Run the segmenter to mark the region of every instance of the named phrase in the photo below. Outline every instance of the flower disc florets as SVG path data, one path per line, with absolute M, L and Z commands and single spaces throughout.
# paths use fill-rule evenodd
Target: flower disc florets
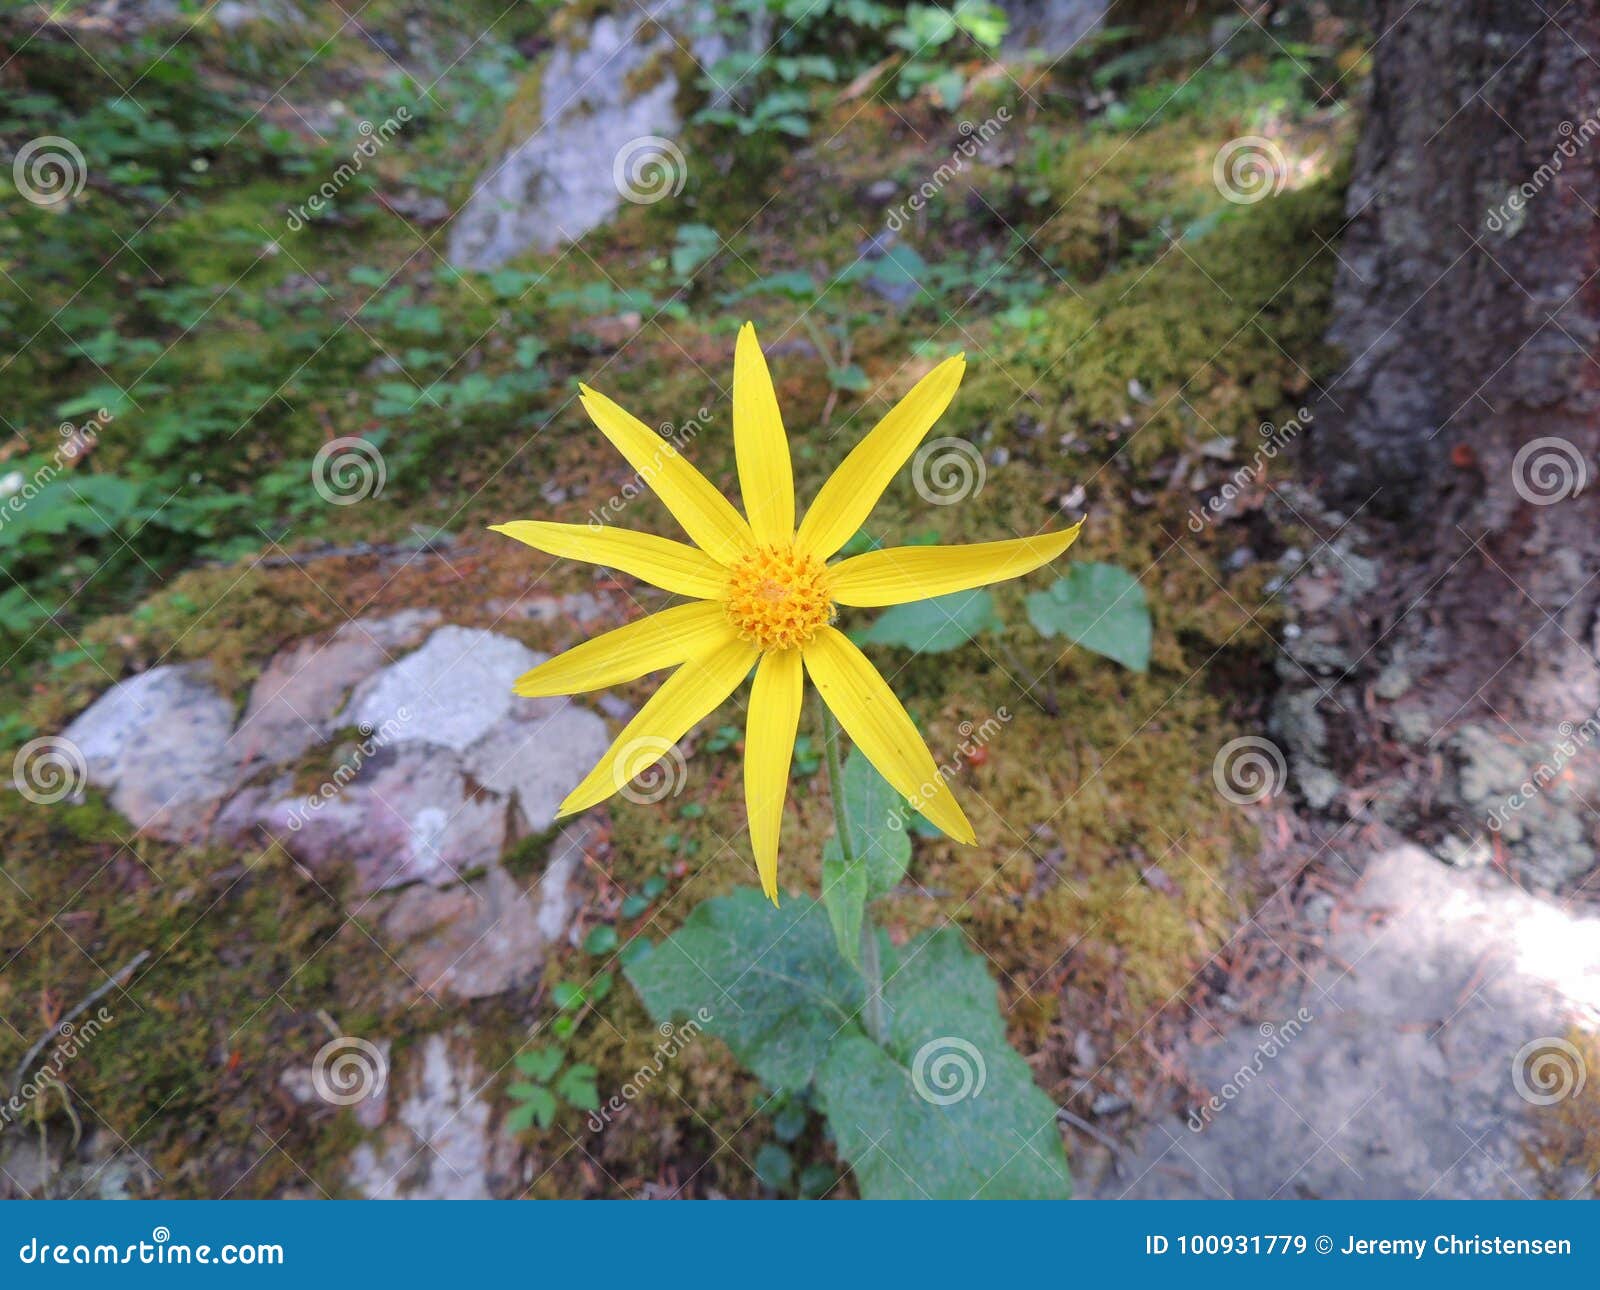
M 834 617 L 827 565 L 814 557 L 789 547 L 761 547 L 740 559 L 732 566 L 726 603 L 727 617 L 741 638 L 765 650 L 782 650 L 805 644 Z

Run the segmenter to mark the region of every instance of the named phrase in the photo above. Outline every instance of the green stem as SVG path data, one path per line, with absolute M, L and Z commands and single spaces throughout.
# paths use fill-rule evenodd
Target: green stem
M 859 956 L 861 971 L 866 983 L 865 1023 L 869 1034 L 881 1046 L 886 1040 L 887 1028 L 882 988 L 882 972 L 877 933 L 867 909 L 863 908 Z M 823 743 L 836 829 L 842 858 L 848 867 L 860 862 L 855 853 L 843 788 L 841 761 L 839 750 L 840 734 L 836 721 L 826 705 L 822 704 Z

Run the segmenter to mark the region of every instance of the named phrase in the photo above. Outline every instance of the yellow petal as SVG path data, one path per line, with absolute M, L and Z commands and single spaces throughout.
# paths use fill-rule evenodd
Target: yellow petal
M 699 601 L 663 610 L 579 644 L 522 675 L 513 686 L 516 695 L 532 697 L 581 693 L 625 682 L 709 652 L 737 637 L 720 603 Z
M 833 599 L 841 605 L 867 607 L 892 605 L 943 595 L 1021 576 L 1058 557 L 1073 543 L 1081 527 L 1081 521 L 1067 530 L 1035 537 L 959 546 L 900 547 L 870 552 L 844 560 L 829 571 Z
M 798 545 L 821 560 L 829 558 L 855 534 L 890 482 L 952 400 L 964 372 L 964 356 L 959 355 L 943 361 L 894 406 L 845 459 L 820 490 L 799 528 Z
M 827 626 L 804 647 L 804 665 L 821 695 L 853 742 L 897 791 L 947 835 L 969 845 L 975 843 L 975 835 L 912 721 L 878 672 L 858 648 L 836 629 Z
M 696 547 L 655 535 L 602 526 L 531 521 L 517 521 L 488 527 L 550 555 L 592 563 L 624 572 L 671 592 L 701 599 L 720 599 L 726 592 L 728 572 L 722 565 Z
M 747 720 L 745 758 L 745 793 L 749 830 L 763 891 L 777 905 L 777 863 L 783 810 L 803 694 L 803 667 L 799 648 L 763 653 L 754 678 Z
M 664 682 L 620 733 L 604 757 L 563 802 L 557 815 L 566 816 L 597 804 L 622 789 L 631 780 L 670 754 L 675 760 L 668 773 L 680 784 L 684 768 L 673 747 L 684 734 L 725 700 L 750 671 L 758 652 L 755 647 L 735 638 L 709 653 L 686 662 Z
M 768 546 L 793 542 L 795 526 L 794 488 L 789 447 L 771 377 L 753 325 L 748 322 L 740 330 L 736 345 L 733 393 L 733 424 L 740 486 L 746 514 L 757 541 Z
M 678 453 L 671 443 L 602 394 L 580 384 L 582 404 L 594 422 L 668 508 L 694 542 L 713 557 L 726 564 L 750 549 L 752 542 L 749 527 L 735 509 L 706 478 Z

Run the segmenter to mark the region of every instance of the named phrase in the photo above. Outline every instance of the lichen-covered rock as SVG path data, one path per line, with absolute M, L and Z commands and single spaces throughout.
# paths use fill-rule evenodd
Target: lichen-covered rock
M 1071 50 L 1099 27 L 1109 7 L 1109 0 L 1002 0 L 1001 7 L 1007 14 L 1009 25 L 1003 49 L 1010 54 L 1035 53 L 1057 58 Z
M 356 733 L 344 747 L 332 748 L 324 781 L 298 794 L 285 774 L 243 788 L 219 815 L 213 834 L 218 840 L 274 839 L 316 874 L 348 872 L 363 895 L 420 882 L 446 889 L 493 865 L 512 841 L 550 828 L 560 802 L 605 751 L 610 738 L 599 714 L 565 699 L 522 699 L 511 693 L 513 679 L 546 657 L 501 634 L 455 626 L 440 627 L 416 650 L 355 683 L 346 712 L 338 707 L 360 663 L 390 657 L 383 642 L 418 626 L 411 620 L 350 634 L 338 633 L 319 648 L 286 651 L 276 675 L 283 681 L 255 714 L 286 732 L 292 715 L 306 730 L 352 725 Z M 275 765 L 304 751 L 298 733 L 273 740 Z M 419 908 L 445 909 L 420 893 L 411 899 Z M 275 706 L 287 690 L 296 701 Z
M 394 659 L 395 652 L 415 643 L 421 632 L 438 621 L 436 610 L 413 609 L 380 619 L 352 620 L 327 637 L 300 641 L 274 655 L 253 687 L 246 712 L 233 738 L 234 749 L 244 770 L 261 763 L 279 764 L 293 760 L 333 734 L 350 693 L 358 683 Z
M 517 1152 L 511 1136 L 495 1132 L 487 1078 L 465 1039 L 433 1034 L 398 1058 L 390 1073 L 392 1117 L 372 1141 L 358 1146 L 351 1158 L 347 1181 L 352 1191 L 371 1199 L 484 1199 L 506 1194 Z
M 447 996 L 468 999 L 488 997 L 533 983 L 542 968 L 547 947 L 566 933 L 574 911 L 575 895 L 568 889 L 582 858 L 591 831 L 581 823 L 558 833 L 543 871 L 530 889 L 496 863 L 480 877 L 442 891 L 416 884 L 393 894 L 378 919 L 385 937 L 394 943 L 408 978 L 406 993 L 439 1000 Z
M 1147 1197 L 1495 1198 L 1540 1193 L 1524 1146 L 1544 1109 L 1582 1090 L 1582 1059 L 1564 1037 L 1573 1025 L 1591 1031 L 1600 1021 L 1600 918 L 1526 894 L 1492 869 L 1450 869 L 1416 847 L 1404 846 L 1374 857 L 1328 936 L 1327 951 L 1284 996 L 1261 1006 L 1249 1022 L 1183 1056 L 1214 1097 L 1184 1120 L 1156 1124 L 1120 1180 L 1101 1185 L 1098 1195 Z
M 511 712 L 513 680 L 539 663 L 542 657 L 513 639 L 480 629 L 445 626 L 435 631 L 420 649 L 372 676 L 358 688 L 350 707 L 354 722 L 376 731 L 393 725 L 395 743 L 420 742 L 464 752 Z
M 539 107 L 535 128 L 486 169 L 452 226 L 448 257 L 463 268 L 490 269 L 528 250 L 546 251 L 574 240 L 611 218 L 625 199 L 643 203 L 674 195 L 684 186 L 688 162 L 673 137 L 681 125 L 677 104 L 681 87 L 672 63 L 685 49 L 704 68 L 726 53 L 727 42 L 711 28 L 708 9 L 692 0 L 647 0 L 596 16 L 585 31 L 560 41 L 537 70 Z
M 171 841 L 194 841 L 235 779 L 236 753 L 232 744 L 233 708 L 213 687 L 205 664 L 161 665 L 113 686 L 68 727 L 63 737 L 78 748 L 88 769 L 89 784 L 106 792 L 113 806 L 138 830 Z

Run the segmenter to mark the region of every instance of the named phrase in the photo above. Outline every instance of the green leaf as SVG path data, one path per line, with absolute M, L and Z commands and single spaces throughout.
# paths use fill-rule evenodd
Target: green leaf
M 868 875 L 865 861 L 858 858 L 847 862 L 843 857 L 836 834 L 825 843 L 822 868 L 822 896 L 838 950 L 853 967 L 860 968 L 860 936 L 868 893 Z
M 884 937 L 885 1002 L 891 1019 L 887 1048 L 880 1048 L 859 1030 L 841 1033 L 817 1073 L 817 1091 L 842 1156 L 850 1163 L 864 1198 L 1066 1198 L 1071 1183 L 1056 1121 L 1056 1106 L 1034 1085 L 1028 1065 L 1007 1044 L 994 984 L 981 960 L 967 948 L 960 933 L 946 929 L 918 938 L 897 952 Z
M 1062 1198 L 1071 1190 L 1053 1104 L 1033 1085 L 1028 1065 L 1007 1045 L 994 982 L 958 932 L 948 929 L 919 937 L 898 952 L 880 932 L 891 1033 L 883 1049 L 867 1037 L 860 1020 L 863 985 L 838 952 L 825 913 L 815 904 L 793 899 L 777 910 L 752 888 L 699 905 L 682 928 L 627 971 L 655 1021 L 709 1015 L 702 1024 L 772 1089 L 798 1091 L 813 1082 L 841 1154 L 852 1164 L 863 1196 Z M 951 1055 L 983 1074 L 961 1085 Z
M 564 980 L 558 982 L 552 987 L 551 996 L 554 1003 L 560 1010 L 568 1010 L 576 1007 L 581 1004 L 585 996 L 582 986 L 574 982 Z
M 505 1118 L 504 1125 L 506 1131 L 513 1134 L 523 1132 L 532 1127 L 537 1109 L 532 1105 L 524 1103 L 513 1108 Z
M 808 1117 L 805 1105 L 797 1100 L 790 1100 L 773 1118 L 773 1130 L 780 1142 L 791 1143 L 796 1140 L 805 1129 Z
M 542 1090 L 542 1086 L 524 1081 L 519 1081 L 508 1085 L 506 1090 L 507 1096 L 519 1101 L 525 1101 L 531 1098 L 537 1098 Z
M 676 235 L 676 244 L 670 253 L 670 265 L 673 274 L 680 279 L 688 277 L 716 252 L 721 242 L 715 229 L 704 224 L 692 223 L 679 226 Z
M 760 1183 L 772 1191 L 783 1191 L 792 1183 L 794 1175 L 793 1160 L 788 1151 L 778 1144 L 764 1143 L 756 1153 L 753 1166 Z
M 841 775 L 846 811 L 854 854 L 865 863 L 870 896 L 885 894 L 903 879 L 911 857 L 911 843 L 906 828 L 907 819 L 912 813 L 908 803 L 888 783 L 865 756 L 856 749 L 845 760 Z M 824 849 L 825 864 L 831 848 L 837 850 L 837 838 L 830 838 Z
M 522 1132 L 536 1123 L 542 1128 L 547 1127 L 552 1123 L 559 1105 L 555 1096 L 548 1089 L 533 1085 L 514 1085 L 511 1091 L 520 1103 L 507 1115 L 505 1125 L 509 1132 Z
M 1045 591 L 1031 594 L 1026 597 L 1027 612 L 1034 627 L 1047 638 L 1062 635 L 1133 670 L 1144 673 L 1148 668 L 1152 633 L 1151 620 L 1145 592 L 1134 577 L 1121 567 L 1100 563 L 1072 564 L 1068 574 Z
M 586 952 L 596 955 L 604 955 L 612 952 L 618 944 L 618 936 L 614 927 L 607 924 L 598 924 L 585 937 L 583 947 Z
M 992 597 L 986 589 L 976 589 L 894 606 L 888 609 L 865 631 L 852 635 L 859 644 L 884 644 L 908 648 L 919 653 L 942 653 L 961 646 L 981 631 L 998 629 L 1004 625 L 995 610 Z
M 560 1048 L 541 1048 L 526 1050 L 516 1055 L 513 1063 L 519 1071 L 538 1082 L 548 1082 L 564 1060 L 565 1054 Z
M 724 1040 L 737 1058 L 773 1090 L 800 1089 L 809 1085 L 835 1034 L 852 1027 L 865 996 L 861 979 L 837 953 L 826 915 L 815 902 L 792 897 L 777 909 L 756 889 L 745 889 L 699 904 L 679 931 L 630 963 L 624 971 L 656 1021 L 699 1019 L 707 1032 Z
M 596 1086 L 596 1067 L 586 1064 L 575 1064 L 563 1073 L 556 1086 L 557 1093 L 569 1104 L 583 1110 L 595 1110 L 600 1106 Z

